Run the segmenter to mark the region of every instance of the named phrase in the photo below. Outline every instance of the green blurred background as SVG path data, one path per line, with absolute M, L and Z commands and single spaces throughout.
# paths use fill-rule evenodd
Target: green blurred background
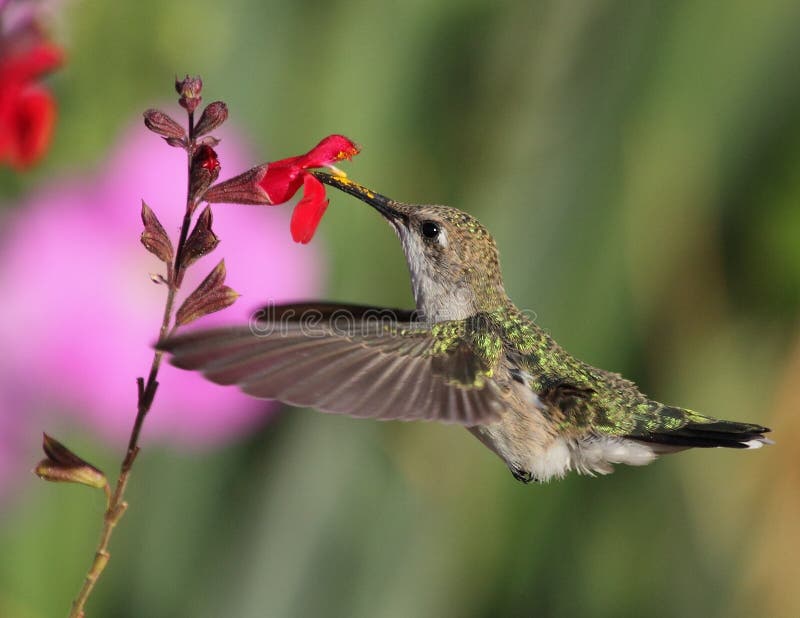
M 799 616 L 800 594 L 796 583 L 800 550 L 800 388 L 800 78 L 800 4 L 793 0 L 706 2 L 506 2 L 469 0 L 234 2 L 65 2 L 56 30 L 70 60 L 52 82 L 61 110 L 56 142 L 46 164 L 16 186 L 6 175 L 6 195 L 27 190 L 57 170 L 89 168 L 101 161 L 133 114 L 171 98 L 172 77 L 186 72 L 204 76 L 206 101 L 222 98 L 263 159 L 297 153 L 332 131 L 354 137 L 365 149 L 348 170 L 359 181 L 399 200 L 450 203 L 477 215 L 498 238 L 509 293 L 569 350 L 593 364 L 623 372 L 657 398 L 718 416 L 770 425 L 778 444 L 759 452 L 695 451 L 597 479 L 577 477 L 543 486 L 517 484 L 500 461 L 460 428 L 423 424 L 373 423 L 299 411 L 284 414 L 255 434 L 218 450 L 189 454 L 145 445 L 129 487 L 130 508 L 112 542 L 113 558 L 89 605 L 89 616 L 137 617 L 364 616 Z M 93 553 L 102 515 L 102 497 L 81 489 L 34 482 L 0 513 L 0 615 L 33 618 L 65 615 Z M 335 195 L 318 237 L 329 265 L 327 298 L 406 307 L 412 300 L 400 249 L 387 225 L 343 196 Z M 102 467 L 113 470 L 121 454 L 76 431 L 65 439 Z

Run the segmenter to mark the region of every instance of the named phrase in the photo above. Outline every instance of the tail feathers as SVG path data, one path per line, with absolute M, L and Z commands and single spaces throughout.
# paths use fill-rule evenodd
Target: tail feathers
M 712 419 L 696 422 L 690 422 L 677 429 L 669 430 L 658 430 L 636 436 L 636 440 L 673 447 L 677 449 L 697 447 L 702 448 L 720 447 L 741 449 L 752 448 L 759 448 L 765 444 L 774 443 L 763 435 L 771 430 L 760 425 Z

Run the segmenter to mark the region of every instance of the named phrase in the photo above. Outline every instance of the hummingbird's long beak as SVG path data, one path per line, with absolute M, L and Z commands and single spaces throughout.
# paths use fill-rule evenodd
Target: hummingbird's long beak
M 344 176 L 334 175 L 323 172 L 313 171 L 312 173 L 317 179 L 326 184 L 354 196 L 364 202 L 372 206 L 391 222 L 396 221 L 407 222 L 408 216 L 396 207 L 398 203 L 351 180 Z

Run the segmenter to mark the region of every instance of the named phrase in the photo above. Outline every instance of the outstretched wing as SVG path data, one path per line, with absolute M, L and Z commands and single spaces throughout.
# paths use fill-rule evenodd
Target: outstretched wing
M 158 346 L 170 353 L 172 365 L 200 371 L 210 380 L 220 384 L 236 384 L 246 393 L 259 398 L 276 399 L 293 405 L 311 407 L 327 412 L 380 419 L 415 420 L 434 420 L 471 426 L 496 421 L 503 410 L 503 388 L 491 378 L 498 358 L 483 354 L 472 345 L 467 322 L 455 321 L 430 325 L 415 321 L 413 314 L 359 306 L 304 304 L 268 308 L 260 314 L 265 318 L 246 327 L 221 328 L 172 337 Z

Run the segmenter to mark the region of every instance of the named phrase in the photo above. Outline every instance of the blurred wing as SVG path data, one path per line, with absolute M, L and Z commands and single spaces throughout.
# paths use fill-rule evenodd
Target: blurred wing
M 414 310 L 374 307 L 376 306 L 337 303 L 320 301 L 311 301 L 276 305 L 272 304 L 264 307 L 254 313 L 253 318 L 259 322 L 270 322 L 281 321 L 285 322 L 335 321 L 341 316 L 353 320 L 379 320 L 402 323 L 418 321 L 418 312 Z
M 465 324 L 458 322 L 444 328 L 437 324 L 434 330 L 419 322 L 398 322 L 388 310 L 375 309 L 371 314 L 361 307 L 340 306 L 309 319 L 296 315 L 288 316 L 286 307 L 309 307 L 305 305 L 274 307 L 276 319 L 254 323 L 252 327 L 223 328 L 172 337 L 158 347 L 172 354 L 171 363 L 177 367 L 202 371 L 209 380 L 223 385 L 236 384 L 246 393 L 259 398 L 275 399 L 297 406 L 311 407 L 327 412 L 378 419 L 417 420 L 434 420 L 471 426 L 497 421 L 503 409 L 503 391 L 490 377 L 493 367 L 467 344 L 452 335 Z

